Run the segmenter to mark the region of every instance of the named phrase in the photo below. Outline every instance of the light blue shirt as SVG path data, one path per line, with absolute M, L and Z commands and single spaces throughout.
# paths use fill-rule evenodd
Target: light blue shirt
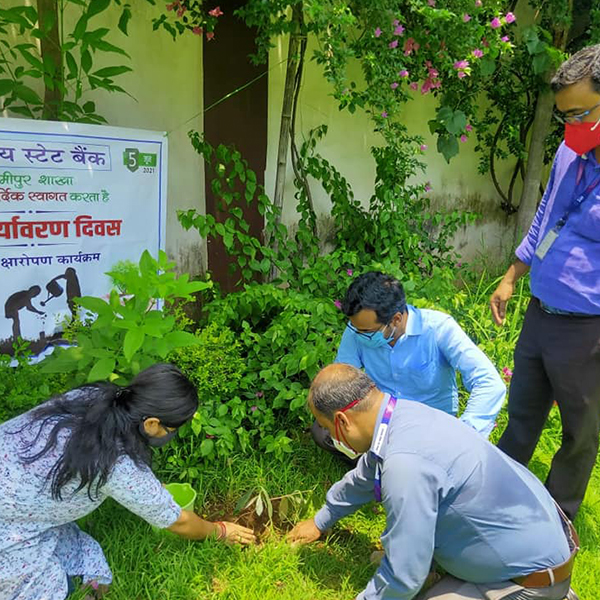
M 386 511 L 386 528 L 381 539 L 386 554 L 378 570 L 357 600 L 410 600 L 419 592 L 428 574 L 432 559 L 453 576 L 474 583 L 498 583 L 561 564 L 570 556 L 569 546 L 554 502 L 540 481 L 524 467 L 510 458 L 469 427 L 446 414 L 419 403 L 398 400 L 386 433 L 380 428 L 382 416 L 390 397 L 386 394 L 381 406 L 370 451 L 362 456 L 356 467 L 329 489 L 325 506 L 315 515 L 315 524 L 322 531 L 374 498 L 374 480 L 377 461 L 381 464 L 382 501 Z
M 471 394 L 461 420 L 487 437 L 493 429 L 496 417 L 502 407 L 506 393 L 506 388 L 493 364 L 465 333 L 452 317 L 442 312 L 408 306 L 409 312 L 406 331 L 393 347 L 388 344 L 382 347 L 369 348 L 360 343 L 358 334 L 347 327 L 343 334 L 336 361 L 364 369 L 382 391 L 409 400 L 417 401 L 451 414 L 456 414 L 458 409 L 458 392 L 455 371 L 461 372 L 463 385 Z

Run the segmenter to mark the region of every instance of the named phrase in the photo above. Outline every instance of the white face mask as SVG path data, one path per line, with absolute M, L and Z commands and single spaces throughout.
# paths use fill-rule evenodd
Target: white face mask
M 332 439 L 333 445 L 337 450 L 345 455 L 352 460 L 355 460 L 360 457 L 362 453 L 358 453 L 353 450 L 341 442 L 333 438 Z

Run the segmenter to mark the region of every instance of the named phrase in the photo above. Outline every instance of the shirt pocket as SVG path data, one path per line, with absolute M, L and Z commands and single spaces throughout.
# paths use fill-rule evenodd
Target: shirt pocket
M 594 204 L 590 206 L 588 211 L 584 211 L 573 227 L 573 231 L 585 238 L 596 242 L 600 242 L 600 197 L 596 197 Z
M 429 359 L 422 359 L 418 362 L 412 361 L 406 367 L 409 378 L 413 384 L 417 389 L 428 389 L 433 385 L 437 370 L 437 363 L 433 357 Z

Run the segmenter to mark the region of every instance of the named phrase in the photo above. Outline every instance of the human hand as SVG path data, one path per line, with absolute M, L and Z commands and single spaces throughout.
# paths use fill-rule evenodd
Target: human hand
M 219 536 L 219 540 L 225 541 L 226 543 L 244 545 L 252 544 L 256 543 L 256 537 L 253 531 L 250 529 L 232 522 L 220 522 L 222 531 L 224 527 L 224 535 Z
M 299 523 L 287 534 L 286 539 L 294 545 L 298 544 L 301 545 L 308 544 L 313 542 L 320 538 L 322 532 L 317 527 L 313 519 L 309 519 Z
M 490 298 L 490 306 L 494 322 L 499 326 L 503 325 L 506 314 L 506 306 L 514 291 L 514 284 L 506 281 L 502 280 Z

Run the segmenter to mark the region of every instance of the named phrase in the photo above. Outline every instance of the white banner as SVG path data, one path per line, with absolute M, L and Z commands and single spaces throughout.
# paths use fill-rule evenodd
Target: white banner
M 36 354 L 61 340 L 61 328 L 73 315 L 73 298 L 88 295 L 102 297 L 109 293 L 111 282 L 105 274 L 119 261 L 137 262 L 145 249 L 155 256 L 164 248 L 166 204 L 167 139 L 163 133 L 92 125 L 0 118 L 0 353 L 12 354 L 12 343 L 20 337 L 31 342 L 31 348 Z

